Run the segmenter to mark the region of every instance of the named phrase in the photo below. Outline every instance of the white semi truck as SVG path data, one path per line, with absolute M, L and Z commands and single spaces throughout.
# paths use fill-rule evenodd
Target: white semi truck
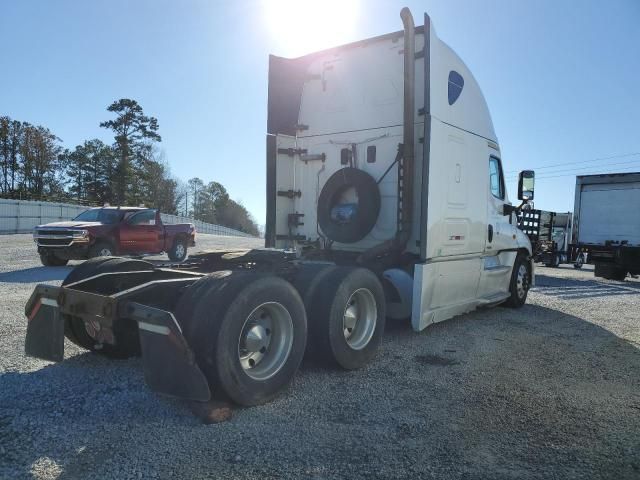
M 640 274 L 640 172 L 636 173 L 619 173 L 577 176 L 575 192 L 573 241 L 572 247 L 574 251 L 588 253 L 589 263 L 595 264 L 595 276 L 617 280 L 624 280 L 628 273 L 636 275 Z
M 417 29 L 408 8 L 402 10 L 404 30 L 294 59 L 270 57 L 267 142 L 267 195 L 266 248 L 257 250 L 204 252 L 181 264 L 163 267 L 139 260 L 114 258 L 92 259 L 73 270 L 60 287 L 38 285 L 26 307 L 28 322 L 26 352 L 55 362 L 63 359 L 64 337 L 85 348 L 115 357 L 142 354 L 146 381 L 156 392 L 196 400 L 208 400 L 216 388 L 242 406 L 266 402 L 287 387 L 306 352 L 341 368 L 355 369 L 371 361 L 380 343 L 387 317 L 410 321 L 415 331 L 483 305 L 523 306 L 534 277 L 530 241 L 516 225 L 516 208 L 508 201 L 500 149 L 488 109 L 478 84 L 461 59 L 438 38 L 428 15 Z M 518 196 L 523 205 L 534 196 L 534 172 L 521 172 Z

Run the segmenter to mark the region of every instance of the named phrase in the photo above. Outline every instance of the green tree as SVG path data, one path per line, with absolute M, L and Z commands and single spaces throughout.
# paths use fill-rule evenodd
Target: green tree
M 145 116 L 142 108 L 135 100 L 123 98 L 111 104 L 106 110 L 115 114 L 117 118 L 100 123 L 101 127 L 108 128 L 114 132 L 115 147 L 119 160 L 115 176 L 115 199 L 118 204 L 132 203 L 140 199 L 140 193 L 137 188 L 138 183 L 134 181 L 135 177 L 131 164 L 132 157 L 137 163 L 143 162 L 144 155 L 148 153 L 150 142 L 160 142 L 161 138 L 157 131 L 159 127 L 157 118 Z M 127 195 L 127 187 L 133 187 L 131 194 Z
M 45 195 L 59 195 L 63 190 L 63 171 L 61 165 L 62 147 L 59 143 L 60 139 L 46 128 L 41 126 L 35 126 L 26 123 L 22 125 L 23 135 L 19 150 L 22 160 L 20 168 L 22 191 L 27 194 L 41 198 Z
M 116 159 L 113 149 L 98 139 L 86 140 L 82 145 L 77 145 L 73 151 L 66 151 L 63 156 L 66 174 L 69 183 L 68 192 L 79 201 L 100 204 L 113 201 L 112 185 Z
M 201 219 L 201 195 L 204 188 L 204 182 L 199 178 L 195 177 L 188 180 L 187 185 L 187 193 L 191 203 L 191 207 L 188 213 L 191 216 L 196 219 Z

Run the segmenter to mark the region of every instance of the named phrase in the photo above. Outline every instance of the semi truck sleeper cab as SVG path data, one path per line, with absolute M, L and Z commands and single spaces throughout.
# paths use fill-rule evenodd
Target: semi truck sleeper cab
M 407 8 L 400 12 L 404 30 L 292 59 L 269 57 L 265 249 L 213 251 L 196 255 L 179 265 L 156 265 L 138 260 L 111 258 L 93 259 L 75 268 L 60 287 L 38 285 L 26 308 L 28 322 L 26 353 L 57 362 L 63 358 L 64 337 L 84 348 L 112 356 L 142 355 L 146 381 L 156 392 L 196 400 L 208 400 L 217 388 L 240 405 L 255 405 L 272 399 L 290 383 L 305 352 L 344 369 L 358 369 L 372 360 L 381 341 L 386 319 L 407 320 L 417 330 L 485 305 L 523 306 L 534 277 L 530 240 L 517 228 L 516 211 L 534 196 L 534 174 L 528 170 L 519 175 L 519 208 L 508 201 L 499 144 L 484 97 L 473 75 L 458 56 L 438 38 L 428 14 L 417 28 Z

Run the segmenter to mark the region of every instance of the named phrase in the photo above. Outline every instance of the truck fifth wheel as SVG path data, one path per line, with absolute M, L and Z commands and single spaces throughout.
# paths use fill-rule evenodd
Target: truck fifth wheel
M 293 59 L 270 56 L 267 140 L 267 216 L 265 249 L 216 251 L 194 255 L 180 265 L 155 265 L 145 261 L 116 258 L 93 258 L 74 269 L 60 287 L 38 285 L 25 308 L 28 321 L 26 353 L 56 362 L 63 359 L 64 337 L 82 347 L 113 358 L 142 354 L 146 382 L 155 392 L 204 402 L 217 389 L 242 406 L 267 402 L 288 386 L 306 352 L 338 368 L 356 369 L 372 361 L 381 342 L 386 318 L 410 321 L 415 331 L 484 305 L 523 306 L 534 277 L 530 241 L 516 226 L 516 213 L 534 194 L 534 173 L 528 170 L 520 174 L 518 198 L 523 202 L 516 208 L 507 199 L 500 149 L 485 100 L 471 72 L 448 46 L 439 40 L 427 14 L 423 26 L 416 27 L 408 8 L 400 12 L 405 30 Z

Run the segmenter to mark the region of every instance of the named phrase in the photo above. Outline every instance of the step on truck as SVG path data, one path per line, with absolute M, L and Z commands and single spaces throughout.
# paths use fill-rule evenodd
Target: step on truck
M 266 236 L 264 249 L 213 251 L 193 255 L 180 265 L 157 265 L 134 259 L 94 258 L 76 267 L 59 287 L 38 285 L 25 308 L 28 319 L 26 353 L 55 362 L 63 359 L 64 337 L 83 348 L 116 358 L 141 354 L 146 382 L 155 392 L 204 402 L 218 392 L 240 405 L 255 405 L 271 400 L 288 386 L 305 354 L 342 369 L 357 369 L 371 362 L 382 340 L 386 319 L 410 322 L 416 331 L 479 307 L 505 303 L 511 307 L 523 306 L 534 277 L 530 241 L 516 225 L 516 212 L 533 196 L 534 174 L 530 170 L 520 173 L 518 208 L 508 201 L 499 145 L 483 95 L 471 72 L 454 52 L 438 38 L 428 15 L 418 28 L 407 8 L 401 11 L 404 30 L 293 59 L 270 56 L 268 90 Z
M 623 281 L 628 274 L 640 276 L 640 201 L 640 172 L 576 176 L 574 212 L 574 225 L 571 249 L 575 252 L 587 253 L 588 262 L 595 265 L 594 275 L 601 278 Z

